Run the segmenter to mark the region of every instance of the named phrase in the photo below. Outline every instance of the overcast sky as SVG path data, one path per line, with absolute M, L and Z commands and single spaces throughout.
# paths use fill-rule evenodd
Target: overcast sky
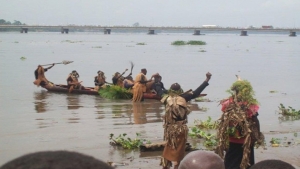
M 216 25 L 226 27 L 246 27 L 251 25 L 259 27 L 263 25 L 272 25 L 275 27 L 285 27 L 289 28 L 300 27 L 300 0 L 0 0 L 0 19 L 12 22 L 16 20 L 20 21 L 29 25 L 35 24 L 44 25 L 65 25 L 69 24 L 84 25 L 126 25 L 131 26 L 137 22 L 142 26 L 191 26 Z

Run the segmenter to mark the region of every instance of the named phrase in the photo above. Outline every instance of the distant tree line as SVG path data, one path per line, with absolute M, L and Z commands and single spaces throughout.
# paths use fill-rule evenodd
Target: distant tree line
M 0 25 L 27 25 L 24 23 L 19 22 L 21 21 L 15 20 L 13 22 L 7 21 L 3 19 L 0 19 Z M 16 31 L 16 29 L 14 28 L 0 28 L 0 31 Z M 17 31 L 19 31 L 18 29 Z
M 21 21 L 16 20 L 15 19 L 13 23 L 12 23 L 9 21 L 3 20 L 5 19 L 0 19 L 0 25 L 27 25 L 24 23 L 19 22 Z

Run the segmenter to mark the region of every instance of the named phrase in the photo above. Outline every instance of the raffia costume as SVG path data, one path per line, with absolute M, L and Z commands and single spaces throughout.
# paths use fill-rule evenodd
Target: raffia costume
M 142 100 L 143 98 L 143 93 L 146 92 L 147 87 L 146 84 L 147 83 L 140 83 L 143 81 L 147 81 L 147 79 L 145 75 L 142 72 L 140 73 L 136 76 L 134 83 L 134 86 L 132 87 L 133 97 L 132 101 L 134 102 L 138 102 Z
M 170 96 L 166 96 L 160 101 L 166 104 L 166 112 L 164 118 L 164 139 L 166 143 L 163 153 L 162 166 L 165 166 L 170 167 L 172 161 L 179 162 L 182 160 L 185 154 L 185 147 L 187 140 L 188 131 L 187 122 L 187 116 L 190 112 L 189 108 L 188 108 L 186 100 L 180 96 L 175 94 Z
M 159 164 L 165 168 L 172 166 L 172 162 L 176 162 L 178 168 L 179 162 L 184 158 L 188 132 L 187 121 L 188 123 L 187 116 L 190 112 L 187 102 L 199 96 L 202 91 L 209 85 L 205 80 L 195 91 L 190 90 L 184 93 L 181 91 L 183 91 L 180 87 L 180 85 L 176 83 L 172 85 L 168 92 L 168 95 L 164 95 L 161 101 L 165 104 L 164 128 L 164 140 L 166 143 L 162 156 L 161 164 Z M 173 86 L 177 87 L 176 91 L 171 89 L 175 87 Z
M 257 118 L 259 106 L 257 104 L 256 100 L 251 96 L 255 94 L 254 93 L 251 86 L 249 82 L 245 81 L 240 81 L 242 82 L 234 83 L 231 89 L 233 92 L 231 97 L 225 100 L 221 101 L 223 113 L 221 117 L 217 136 L 219 141 L 218 145 L 216 149 L 216 153 L 220 155 L 220 157 L 224 158 L 224 151 L 226 151 L 225 157 L 224 161 L 226 169 L 245 169 L 249 167 L 254 164 L 254 147 L 255 143 L 258 145 L 263 145 L 264 141 L 264 137 L 260 130 L 259 122 Z

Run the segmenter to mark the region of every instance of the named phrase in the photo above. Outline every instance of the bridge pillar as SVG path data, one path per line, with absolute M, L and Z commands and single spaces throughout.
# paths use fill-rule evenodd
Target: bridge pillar
M 21 33 L 25 33 L 23 32 L 28 33 L 28 28 L 21 28 L 20 34 Z
M 105 28 L 104 30 L 104 34 L 111 34 L 111 29 L 109 29 Z
M 292 37 L 296 37 L 297 36 L 295 31 L 290 31 L 290 35 L 288 36 Z
M 64 33 L 68 34 L 69 30 L 68 28 L 63 28 L 62 26 L 61 31 L 61 33 L 64 34 Z
M 194 30 L 194 34 L 192 35 L 201 35 L 200 32 L 200 30 Z
M 243 30 L 242 29 L 240 36 L 248 36 L 247 31 Z
M 153 30 L 149 29 L 148 32 L 149 35 L 151 35 L 155 34 L 155 30 Z

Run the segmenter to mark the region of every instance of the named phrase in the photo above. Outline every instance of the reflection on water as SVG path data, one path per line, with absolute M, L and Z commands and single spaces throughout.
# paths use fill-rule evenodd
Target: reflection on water
M 78 108 L 82 107 L 84 106 L 80 106 L 80 98 L 79 100 L 80 95 L 72 94 L 68 95 L 67 95 L 66 99 L 67 99 L 68 106 L 67 106 L 69 110 L 80 109 Z
M 300 120 L 300 116 L 280 116 L 279 118 L 278 116 L 279 122 L 290 122 L 298 120 Z
M 37 113 L 43 113 L 47 111 L 47 104 L 46 100 L 48 95 L 47 94 L 49 93 L 42 91 L 44 92 L 35 92 L 34 94 L 34 98 L 35 102 L 34 100 L 35 109 Z

